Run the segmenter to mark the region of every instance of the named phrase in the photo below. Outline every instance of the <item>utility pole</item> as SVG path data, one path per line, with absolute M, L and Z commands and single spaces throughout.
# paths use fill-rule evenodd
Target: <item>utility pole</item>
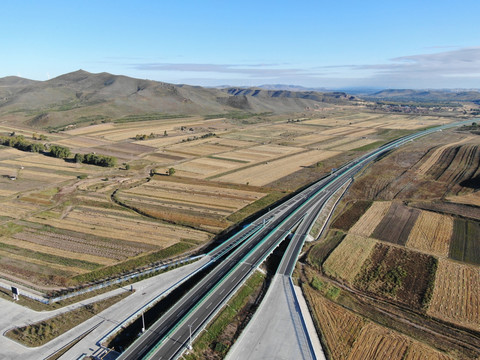
M 188 350 L 192 351 L 191 350 L 193 349 L 192 342 L 192 334 L 191 330 L 192 326 L 191 323 L 189 326 L 188 324 L 190 333 L 189 337 L 189 341 Z

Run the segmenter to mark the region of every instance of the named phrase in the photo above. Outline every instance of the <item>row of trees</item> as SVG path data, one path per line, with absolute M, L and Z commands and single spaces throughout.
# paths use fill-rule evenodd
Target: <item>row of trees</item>
M 13 147 L 23 151 L 37 152 L 44 151 L 45 147 L 43 143 L 33 142 L 27 141 L 23 135 L 16 135 L 11 136 L 4 136 L 0 137 L 0 144 L 6 146 Z
M 91 153 L 89 154 L 83 154 L 77 153 L 76 155 L 75 153 L 74 161 L 78 163 L 82 163 L 89 164 L 106 167 L 112 167 L 116 166 L 117 160 L 116 158 L 112 156 L 100 155 Z
M 0 136 L 0 144 L 6 146 L 13 147 L 23 151 L 38 152 L 45 152 L 47 149 L 43 143 L 27 141 L 23 135 L 15 135 L 13 134 L 9 136 Z M 78 163 L 92 164 L 93 165 L 108 167 L 112 167 L 116 166 L 117 160 L 116 158 L 112 156 L 100 155 L 92 153 L 88 154 L 82 154 L 76 153 L 73 159 Z M 57 145 L 50 145 L 48 149 L 49 151 L 47 154 L 53 157 L 64 159 L 68 158 L 72 155 L 71 151 L 68 147 Z

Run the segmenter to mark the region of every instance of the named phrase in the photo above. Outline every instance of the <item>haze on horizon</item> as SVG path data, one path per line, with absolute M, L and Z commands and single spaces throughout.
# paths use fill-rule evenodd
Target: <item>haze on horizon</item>
M 2 3 L 0 77 L 14 75 L 37 80 L 45 80 L 79 69 L 91 72 L 105 72 L 174 83 L 208 86 L 228 85 L 251 86 L 266 84 L 289 84 L 310 87 L 338 88 L 343 87 L 418 88 L 480 88 L 479 1 L 466 0 L 453 6 L 449 1 L 437 0 L 390 2 L 374 0 L 365 3 L 351 0 L 336 2 L 305 1 L 293 4 L 288 1 L 191 1 L 163 2 L 135 1 L 95 1 L 69 2 L 46 0 Z

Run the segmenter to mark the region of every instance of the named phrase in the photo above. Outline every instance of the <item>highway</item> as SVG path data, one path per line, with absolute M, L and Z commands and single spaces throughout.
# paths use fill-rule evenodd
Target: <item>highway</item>
M 174 359 L 180 356 L 188 347 L 191 335 L 199 333 L 209 321 L 256 268 L 298 224 L 298 227 L 281 263 L 279 272 L 287 275 L 291 274 L 311 224 L 324 204 L 335 191 L 365 166 L 383 154 L 393 149 L 417 138 L 439 130 L 472 121 L 470 120 L 461 123 L 451 124 L 410 135 L 384 145 L 373 151 L 342 167 L 328 177 L 317 182 L 261 217 L 222 244 L 209 254 L 217 262 L 211 272 L 207 275 L 128 348 L 118 359 Z

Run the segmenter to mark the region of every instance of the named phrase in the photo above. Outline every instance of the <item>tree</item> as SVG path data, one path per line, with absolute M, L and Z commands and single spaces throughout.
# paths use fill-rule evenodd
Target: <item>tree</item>
M 164 136 L 168 136 L 166 129 L 164 132 Z
M 74 161 L 77 163 L 83 163 L 84 161 L 84 155 L 79 153 L 77 153 L 76 155 L 75 153 Z
M 171 176 L 175 174 L 175 169 L 172 167 L 168 169 L 168 175 Z
M 125 164 L 125 170 L 129 170 L 130 168 L 130 164 Z
M 66 147 L 56 145 L 52 145 L 51 147 L 50 145 L 50 155 L 55 157 L 58 158 L 66 158 L 70 156 L 71 154 L 70 149 Z

